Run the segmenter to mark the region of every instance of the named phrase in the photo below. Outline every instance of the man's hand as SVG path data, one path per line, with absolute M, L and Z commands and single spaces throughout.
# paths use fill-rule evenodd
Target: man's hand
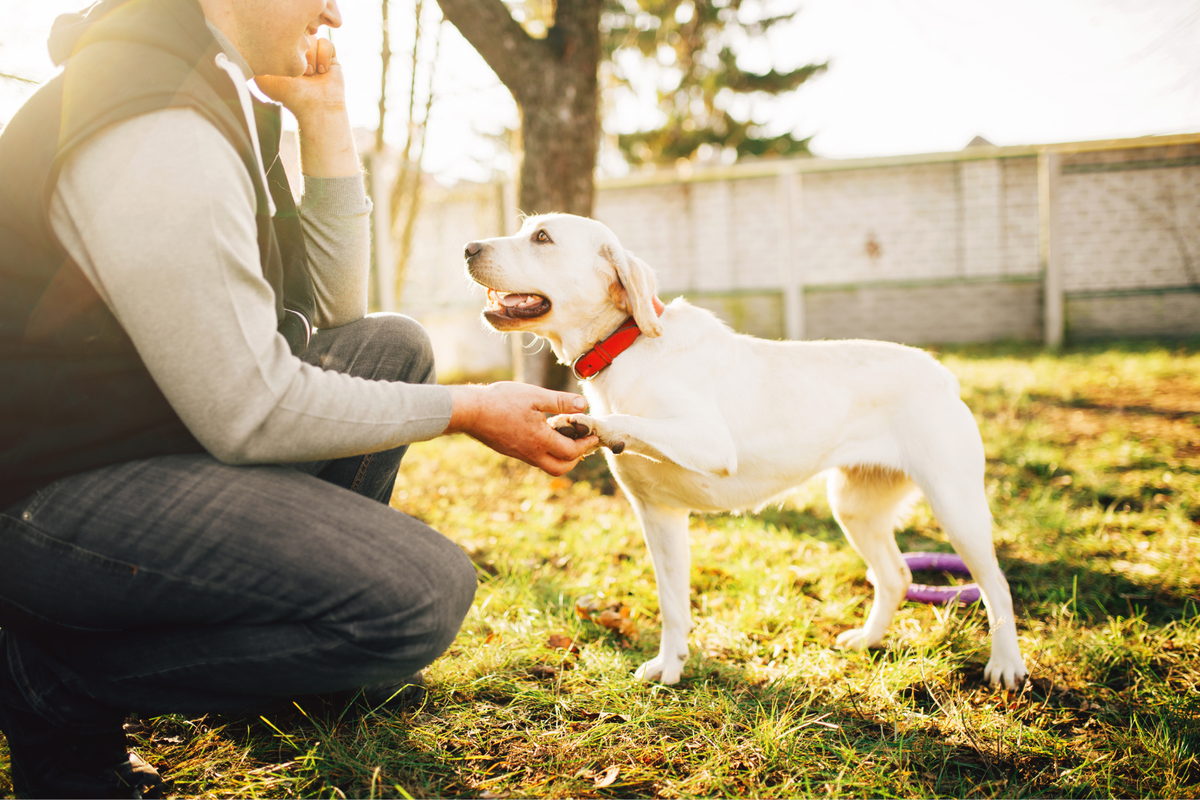
M 450 386 L 454 409 L 446 433 L 466 433 L 501 454 L 519 459 L 554 476 L 560 476 L 571 470 L 583 456 L 598 446 L 599 440 L 593 435 L 575 441 L 558 433 L 546 423 L 545 413 L 576 413 L 587 409 L 586 400 L 581 396 L 514 382 L 501 382 L 483 386 Z
M 275 101 L 282 104 L 297 117 L 298 121 L 303 121 L 323 112 L 344 110 L 346 105 L 343 71 L 336 58 L 336 49 L 330 40 L 308 35 L 307 69 L 304 75 L 299 77 L 288 77 L 260 75 L 254 79 L 261 90 Z
M 361 166 L 356 149 L 346 107 L 343 71 L 337 60 L 335 46 L 328 39 L 308 36 L 309 47 L 306 55 L 308 67 L 304 75 L 297 78 L 261 75 L 254 79 L 264 94 L 283 105 L 296 117 L 300 135 L 301 161 L 304 174 L 311 177 L 342 177 L 361 174 Z

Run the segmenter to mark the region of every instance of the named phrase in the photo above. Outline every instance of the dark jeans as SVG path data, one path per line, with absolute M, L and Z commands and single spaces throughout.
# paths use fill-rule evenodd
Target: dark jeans
M 170 456 L 120 464 L 63 479 L 0 514 L 0 653 L 32 706 L 57 725 L 82 731 L 108 726 L 126 714 L 236 712 L 262 707 L 282 698 L 402 681 L 432 662 L 452 642 L 474 598 L 476 572 L 467 556 L 454 544 L 424 524 L 387 506 L 404 448 L 379 453 L 301 465 L 228 466 L 206 454 Z M 318 333 L 304 358 L 311 363 L 370 379 L 433 382 L 433 360 L 426 335 L 414 321 L 397 315 L 376 315 L 351 325 Z

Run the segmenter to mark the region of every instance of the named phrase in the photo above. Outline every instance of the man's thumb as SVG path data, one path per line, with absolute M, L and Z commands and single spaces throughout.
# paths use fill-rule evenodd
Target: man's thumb
M 587 400 L 583 396 L 567 392 L 554 392 L 552 400 L 549 404 L 551 407 L 543 410 L 561 413 L 577 413 L 587 410 Z

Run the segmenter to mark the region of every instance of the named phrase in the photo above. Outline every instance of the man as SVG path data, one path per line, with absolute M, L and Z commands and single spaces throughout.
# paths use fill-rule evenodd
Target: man
M 315 38 L 319 27 L 342 24 L 335 0 L 106 0 L 56 23 L 50 50 L 65 70 L 28 101 L 0 136 L 0 727 L 8 741 L 16 790 L 29 796 L 144 796 L 159 790 L 156 772 L 127 751 L 121 724 L 128 712 L 193 714 L 251 709 L 284 697 L 365 687 L 370 698 L 384 698 L 444 651 L 460 627 L 475 592 L 474 567 L 455 545 L 419 522 L 387 507 L 400 459 L 410 443 L 457 431 L 559 476 L 597 442 L 568 440 L 546 426 L 544 413 L 582 410 L 582 398 L 517 384 L 437 387 L 428 340 L 417 324 L 399 315 L 366 316 L 369 206 L 345 108 L 343 80 L 331 43 Z M 290 110 L 298 121 L 305 187 L 299 210 L 278 162 L 279 111 L 252 98 L 245 83 L 254 75 L 261 90 Z

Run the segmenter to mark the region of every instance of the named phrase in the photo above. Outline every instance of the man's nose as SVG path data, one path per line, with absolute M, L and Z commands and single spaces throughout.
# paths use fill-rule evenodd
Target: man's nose
M 336 0 L 328 0 L 325 10 L 322 16 L 324 24 L 331 28 L 338 28 L 342 26 L 343 20 L 339 9 Z

